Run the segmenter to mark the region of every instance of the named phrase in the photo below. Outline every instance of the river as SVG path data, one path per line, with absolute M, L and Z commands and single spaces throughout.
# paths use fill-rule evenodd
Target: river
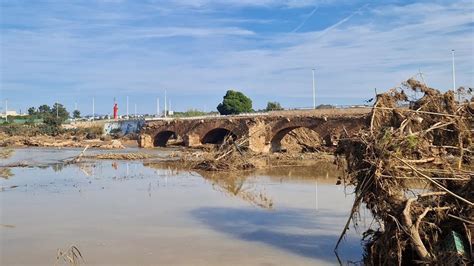
M 338 173 L 331 164 L 322 162 L 314 167 L 278 167 L 267 170 L 233 173 L 198 173 L 137 161 L 116 161 L 112 160 L 92 161 L 66 166 L 55 164 L 58 160 L 79 154 L 77 149 L 39 149 L 30 148 L 16 150 L 11 158 L 2 160 L 1 164 L 23 161 L 35 162 L 43 167 L 11 168 L 11 176 L 0 178 L 0 254 L 0 265 L 51 265 L 55 263 L 58 248 L 64 250 L 73 245 L 79 249 L 87 265 L 328 265 L 339 264 L 333 249 L 346 221 L 353 199 L 353 195 L 346 195 L 343 186 L 335 186 Z M 339 258 L 343 264 L 361 259 L 360 235 L 351 228 L 339 251 Z M 362 213 L 361 225 L 371 221 Z

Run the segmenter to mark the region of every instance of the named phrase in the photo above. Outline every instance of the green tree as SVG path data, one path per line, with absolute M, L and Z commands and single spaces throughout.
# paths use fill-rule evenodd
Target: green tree
M 58 103 L 54 103 L 53 109 L 46 105 L 43 105 L 37 108 L 43 110 L 40 113 L 43 120 L 44 125 L 42 127 L 42 131 L 46 134 L 55 136 L 59 134 L 63 131 L 61 127 L 62 123 L 69 118 L 69 113 L 63 105 Z M 45 112 L 48 110 L 49 108 L 49 112 Z
M 43 117 L 43 123 L 49 126 L 56 127 L 60 127 L 62 123 L 62 121 L 60 117 L 56 117 L 56 115 L 51 114 L 53 113 L 49 113 L 44 116 Z
M 279 110 L 283 110 L 283 109 L 280 104 L 279 102 L 268 102 L 267 104 L 266 111 L 272 111 Z
M 36 108 L 34 107 L 30 107 L 28 110 L 28 114 L 31 116 L 35 115 L 37 112 Z
M 223 98 L 223 102 L 218 105 L 217 109 L 221 115 L 237 114 L 249 112 L 252 112 L 252 100 L 246 96 L 241 92 L 236 91 L 232 90 L 228 90 L 226 94 Z
M 336 108 L 335 106 L 328 104 L 321 104 L 317 106 L 316 105 L 316 109 L 332 109 Z
M 59 119 L 61 123 L 65 121 L 69 118 L 69 113 L 63 105 L 56 102 L 51 110 L 51 115 L 57 119 Z
M 39 113 L 44 114 L 49 113 L 51 112 L 51 108 L 47 105 L 45 104 L 40 106 L 39 105 L 38 111 Z
M 81 118 L 81 115 L 79 110 L 74 110 L 73 113 L 73 118 L 76 119 Z
M 61 125 L 63 121 L 60 117 L 57 117 L 51 113 L 48 113 L 43 115 L 43 121 L 44 125 L 41 126 L 42 130 L 45 134 L 55 136 L 61 133 L 62 132 Z

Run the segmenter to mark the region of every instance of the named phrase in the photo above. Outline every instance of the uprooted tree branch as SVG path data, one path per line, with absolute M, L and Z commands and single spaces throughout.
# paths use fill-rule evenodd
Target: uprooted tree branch
M 474 103 L 471 96 L 467 94 L 463 102 L 455 101 L 455 91 L 442 93 L 414 79 L 410 79 L 398 87 L 378 96 L 371 115 L 370 129 L 361 132 L 355 137 L 341 141 L 336 152 L 337 158 L 336 162 L 345 168 L 344 184 L 355 186 L 355 201 L 349 218 L 337 244 L 336 249 L 349 227 L 351 221 L 357 222 L 359 210 L 363 203 L 378 223 L 378 228 L 368 230 L 364 233 L 365 245 L 364 263 L 371 265 L 429 263 L 440 264 L 445 263 L 472 264 L 472 238 L 474 210 L 474 186 L 473 145 Z M 421 97 L 409 99 L 409 94 L 417 95 L 421 93 Z

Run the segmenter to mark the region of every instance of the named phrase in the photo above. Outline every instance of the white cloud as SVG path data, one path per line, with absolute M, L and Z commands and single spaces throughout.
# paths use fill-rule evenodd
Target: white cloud
M 229 35 L 244 36 L 255 35 L 252 31 L 239 28 L 232 27 L 222 28 L 203 28 L 181 27 L 168 27 L 164 28 L 148 29 L 135 30 L 130 32 L 132 38 L 156 38 L 183 37 L 201 37 L 224 36 Z

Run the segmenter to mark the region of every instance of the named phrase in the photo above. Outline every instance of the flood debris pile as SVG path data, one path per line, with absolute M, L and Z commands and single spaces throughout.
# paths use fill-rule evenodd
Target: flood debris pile
M 46 134 L 47 132 L 39 130 L 40 126 L 22 125 L 14 125 L 4 125 L 0 126 L 0 147 L 50 147 L 54 148 L 73 147 L 83 147 L 90 146 L 91 148 L 110 149 L 124 149 L 125 147 L 122 141 L 129 141 L 129 135 L 125 136 L 121 139 L 112 139 L 112 137 L 104 134 L 102 126 L 95 126 L 73 129 L 62 129 L 54 134 Z
M 472 264 L 472 237 L 474 225 L 474 190 L 473 143 L 474 103 L 470 95 L 465 95 L 460 103 L 453 91 L 442 93 L 414 79 L 410 79 L 398 87 L 378 96 L 371 115 L 371 127 L 354 137 L 340 142 L 336 152 L 337 157 L 336 162 L 345 167 L 344 184 L 355 186 L 355 199 L 350 216 L 337 244 L 341 241 L 351 221 L 357 226 L 359 208 L 364 204 L 371 212 L 379 226 L 364 233 L 365 247 L 364 262 L 369 265 L 420 264 Z M 408 95 L 415 97 L 410 101 Z
M 288 133 L 281 141 L 282 151 L 293 153 L 316 152 L 322 151 L 323 146 L 322 144 L 323 142 L 320 137 L 316 132 L 312 130 L 307 128 L 302 127 L 293 130 Z
M 145 153 L 136 152 L 134 153 L 108 153 L 92 155 L 86 156 L 86 158 L 92 159 L 113 160 L 140 160 L 152 158 L 154 157 L 153 155 Z
M 8 158 L 13 154 L 14 150 L 12 149 L 4 148 L 0 148 L 0 159 L 6 159 Z
M 252 152 L 248 147 L 249 137 L 245 138 L 236 139 L 229 134 L 219 146 L 213 146 L 211 150 L 200 152 L 184 152 L 179 161 L 183 167 L 196 170 L 213 171 L 225 171 L 248 170 L 265 168 L 277 166 L 307 166 L 314 165 L 315 161 L 333 159 L 327 153 L 314 152 L 304 153 L 300 152 L 294 153 L 275 153 L 265 154 Z M 312 137 L 312 141 L 305 146 L 317 145 Z M 296 145 L 301 149 L 300 145 Z
M 235 140 L 231 135 L 227 135 L 222 144 L 217 147 L 216 151 L 212 152 L 204 153 L 200 156 L 203 156 L 197 160 L 190 159 L 185 156 L 182 158 L 183 162 L 188 162 L 192 164 L 191 168 L 208 171 L 218 171 L 241 170 L 253 169 L 257 166 L 250 160 L 250 156 L 248 151 L 244 146 L 248 142 L 248 138 L 246 138 Z

